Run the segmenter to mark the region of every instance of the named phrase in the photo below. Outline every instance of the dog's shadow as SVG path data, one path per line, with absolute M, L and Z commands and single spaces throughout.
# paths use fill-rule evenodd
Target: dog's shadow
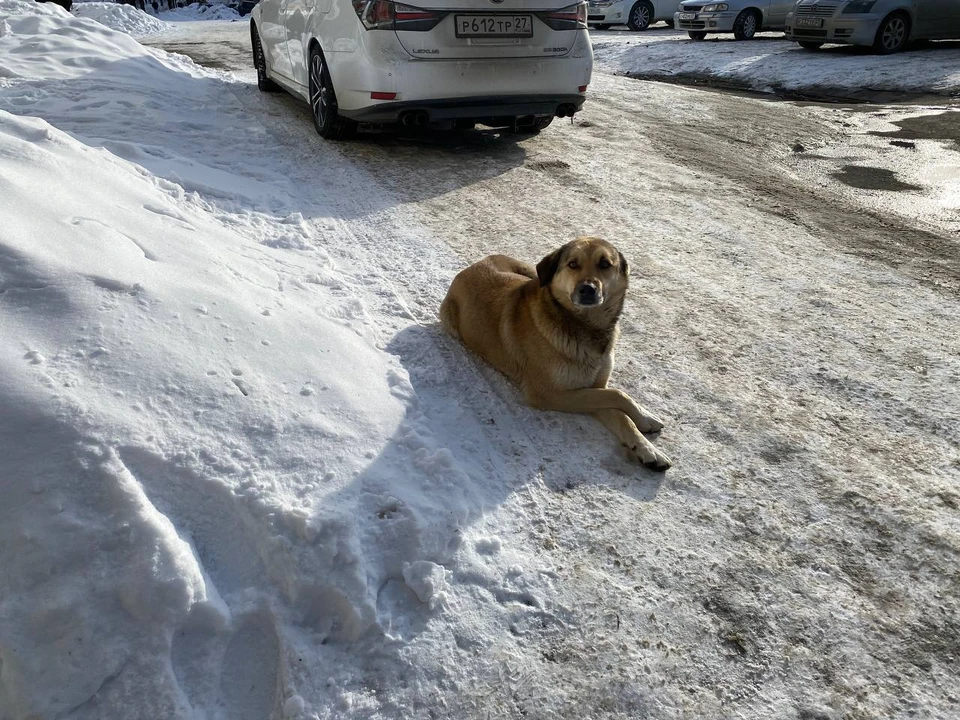
M 438 324 L 408 326 L 392 338 L 386 349 L 397 357 L 407 372 L 425 422 L 440 443 L 450 449 L 463 447 L 470 457 L 454 457 L 463 464 L 471 467 L 481 460 L 503 468 L 500 484 L 507 495 L 532 482 L 541 482 L 546 488 L 558 492 L 568 492 L 586 486 L 608 487 L 638 501 L 651 501 L 657 498 L 665 474 L 649 471 L 630 459 L 618 441 L 597 421 L 588 415 L 538 411 L 525 405 L 518 390 L 500 373 L 470 353 Z

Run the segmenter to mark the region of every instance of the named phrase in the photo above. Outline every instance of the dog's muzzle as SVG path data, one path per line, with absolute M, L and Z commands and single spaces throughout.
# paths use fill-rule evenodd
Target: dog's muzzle
M 590 307 L 600 305 L 603 301 L 603 293 L 599 286 L 593 282 L 588 281 L 580 284 L 575 290 L 572 300 L 575 305 L 583 307 Z

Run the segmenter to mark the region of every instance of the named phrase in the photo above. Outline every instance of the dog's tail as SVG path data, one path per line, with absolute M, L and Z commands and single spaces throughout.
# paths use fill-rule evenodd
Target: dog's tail
M 448 333 L 456 338 L 460 338 L 459 327 L 459 307 L 455 299 L 448 294 L 443 301 L 440 307 L 439 314 L 441 323 Z

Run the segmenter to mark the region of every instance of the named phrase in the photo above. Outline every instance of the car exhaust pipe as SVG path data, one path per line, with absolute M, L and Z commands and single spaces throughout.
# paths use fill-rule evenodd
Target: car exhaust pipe
M 400 121 L 403 126 L 408 127 L 422 127 L 428 124 L 429 120 L 428 112 L 421 110 L 412 110 L 404 113 L 400 116 Z
M 577 110 L 576 106 L 572 104 L 563 104 L 557 107 L 556 116 L 561 118 L 566 117 L 573 117 Z
M 536 122 L 536 116 L 530 115 L 519 117 L 516 121 L 515 126 L 518 128 L 530 128 L 534 126 Z

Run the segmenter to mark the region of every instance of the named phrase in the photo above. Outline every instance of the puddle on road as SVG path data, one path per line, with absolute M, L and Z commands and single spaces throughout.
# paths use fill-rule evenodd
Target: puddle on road
M 877 136 L 911 140 L 931 140 L 952 141 L 956 150 L 960 151 L 960 112 L 945 111 L 937 114 L 915 116 L 890 122 L 901 129 L 893 131 L 873 131 L 869 134 Z
M 869 190 L 885 190 L 898 192 L 911 191 L 921 191 L 923 187 L 903 182 L 898 179 L 896 173 L 890 170 L 865 166 L 845 165 L 841 171 L 830 173 L 833 178 L 853 188 Z

